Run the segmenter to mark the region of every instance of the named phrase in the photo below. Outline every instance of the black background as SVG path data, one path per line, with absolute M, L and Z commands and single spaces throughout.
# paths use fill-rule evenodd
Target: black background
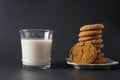
M 52 51 L 52 63 L 57 64 L 64 64 L 65 62 L 65 57 L 66 59 L 69 55 L 69 51 L 73 44 L 75 44 L 78 40 L 79 29 L 81 25 L 96 23 L 102 23 L 106 26 L 103 30 L 103 38 L 105 47 L 102 51 L 105 53 L 106 57 L 108 57 L 112 59 L 120 61 L 120 36 L 119 38 L 120 30 L 120 25 L 119 21 L 120 17 L 120 11 L 119 13 L 120 8 L 118 0 L 67 0 L 18 0 L 0 0 L 0 65 L 21 65 L 21 48 L 19 30 L 22 29 L 28 28 L 33 29 L 50 29 L 54 30 L 54 37 Z

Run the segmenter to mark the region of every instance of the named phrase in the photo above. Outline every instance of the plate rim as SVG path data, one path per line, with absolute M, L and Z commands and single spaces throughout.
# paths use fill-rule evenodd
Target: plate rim
M 108 63 L 100 64 L 80 64 L 74 63 L 70 61 L 70 58 L 66 58 L 66 60 L 67 64 L 77 66 L 107 66 L 108 64 L 108 66 L 112 65 L 116 65 L 119 64 L 119 61 L 115 61 L 109 58 L 105 58 L 107 57 L 103 58 L 106 59 L 112 62 Z

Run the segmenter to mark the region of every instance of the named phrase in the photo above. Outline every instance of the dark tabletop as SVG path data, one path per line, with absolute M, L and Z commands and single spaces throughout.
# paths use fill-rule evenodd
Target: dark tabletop
M 54 65 L 54 63 L 51 68 L 52 69 L 42 70 L 30 70 L 22 69 L 22 67 L 20 66 L 0 66 L 0 80 L 120 80 L 120 65 L 115 66 L 108 70 L 77 70 L 72 67 L 73 66 L 69 66 L 65 64 Z

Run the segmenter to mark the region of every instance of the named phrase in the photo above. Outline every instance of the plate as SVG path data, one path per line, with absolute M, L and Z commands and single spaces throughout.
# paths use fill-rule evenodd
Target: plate
M 100 64 L 80 64 L 74 63 L 70 61 L 70 58 L 66 58 L 66 61 L 68 65 L 72 65 L 75 69 L 110 69 L 111 67 L 116 65 L 120 63 L 118 61 L 114 61 L 108 58 L 104 58 L 107 62 L 108 63 Z

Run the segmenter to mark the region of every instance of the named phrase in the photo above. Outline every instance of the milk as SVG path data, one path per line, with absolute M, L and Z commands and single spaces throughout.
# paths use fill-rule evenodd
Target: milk
M 50 61 L 51 57 L 51 50 L 52 40 L 43 40 L 35 39 L 37 40 L 33 39 L 21 39 L 22 51 L 22 57 L 23 65 L 30 65 L 34 66 L 39 65 L 37 66 L 42 65 L 48 65 Z

